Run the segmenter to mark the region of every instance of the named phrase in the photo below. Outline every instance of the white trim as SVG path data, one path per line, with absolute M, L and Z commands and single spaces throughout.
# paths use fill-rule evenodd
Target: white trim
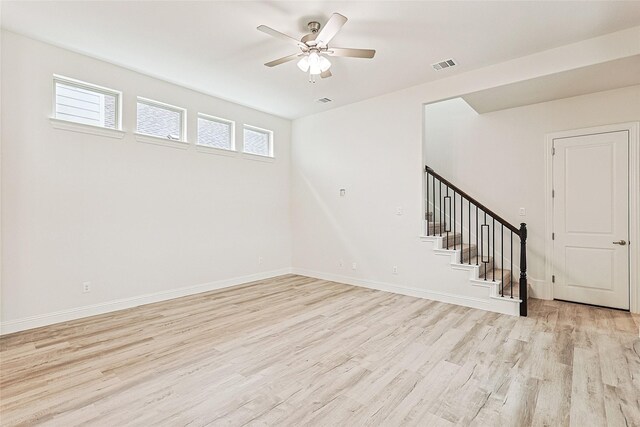
M 87 90 L 97 92 L 103 95 L 107 94 L 116 97 L 116 121 L 116 130 L 122 130 L 122 113 L 123 93 L 117 90 L 97 85 L 72 78 L 56 74 L 53 74 L 52 84 L 53 82 L 52 111 L 52 118 L 66 122 L 73 123 L 78 123 L 57 118 L 57 91 L 56 82 L 78 87 Z M 102 126 L 93 126 L 97 128 Z M 104 129 L 113 129 L 104 127 Z
M 533 279 L 529 277 L 528 280 L 530 293 L 527 297 L 532 298 L 547 300 L 553 300 L 551 284 L 543 280 Z
M 52 117 L 49 119 L 52 126 L 57 129 L 89 134 L 118 139 L 122 139 L 126 135 L 125 131 L 121 130 L 92 125 L 79 123 Z
M 275 162 L 276 158 L 272 156 L 265 156 L 257 154 L 256 154 L 241 152 L 242 158 L 249 160 L 271 163 Z
M 187 143 L 187 109 L 162 102 L 139 96 L 136 99 L 136 135 L 143 135 L 162 139 L 164 138 L 152 135 L 148 135 L 138 132 L 138 104 L 142 103 L 143 104 L 160 108 L 167 110 L 171 110 L 180 114 L 180 137 L 179 141 L 165 138 L 170 141 Z
M 291 273 L 295 274 L 325 280 L 382 291 L 426 299 L 473 308 L 510 315 L 519 316 L 519 305 L 514 303 L 514 301 L 507 301 L 503 298 L 484 299 L 447 293 L 396 285 L 382 282 L 367 280 L 297 268 L 292 268 Z
M 182 149 L 188 149 L 191 145 L 186 141 L 181 141 L 168 139 L 136 132 L 134 133 L 136 141 L 146 143 Z
M 211 148 L 219 150 L 229 151 L 236 152 L 235 129 L 235 121 L 230 120 L 198 112 L 196 118 L 196 143 L 195 141 L 196 146 Z M 200 134 L 198 126 L 198 119 L 201 119 L 213 122 L 230 125 L 231 129 L 229 141 L 230 145 L 230 149 L 225 149 L 214 147 L 209 146 L 205 144 L 199 144 L 199 138 Z
M 243 136 L 242 140 L 243 142 L 242 149 L 242 153 L 247 155 L 260 157 L 265 158 L 275 158 L 274 136 L 274 132 L 268 129 L 262 128 L 255 126 L 247 124 L 243 124 Z M 269 155 L 263 155 L 252 153 L 246 153 L 245 149 L 244 130 L 247 129 L 252 130 L 259 133 L 263 133 L 268 135 L 269 145 Z
M 230 157 L 238 157 L 240 153 L 234 150 L 222 149 L 223 148 L 213 147 L 199 144 L 195 143 L 195 150 L 199 152 L 208 154 L 225 156 Z
M 276 270 L 248 275 L 169 290 L 128 298 L 116 300 L 44 314 L 32 316 L 0 323 L 0 335 L 2 335 L 77 319 L 117 311 L 143 305 L 210 291 L 244 284 L 255 281 L 267 279 L 291 273 L 290 267 Z
M 553 139 L 558 139 L 592 134 L 625 131 L 629 133 L 629 211 L 630 223 L 629 233 L 630 267 L 630 312 L 635 313 L 640 313 L 640 205 L 640 121 L 623 123 L 549 133 L 545 135 L 545 279 L 537 283 L 537 291 L 542 295 L 548 295 L 549 299 L 553 299 L 553 289 L 551 285 L 551 277 L 553 273 L 553 242 L 550 237 L 553 230 L 553 218 L 552 189 L 553 185 L 552 154 Z

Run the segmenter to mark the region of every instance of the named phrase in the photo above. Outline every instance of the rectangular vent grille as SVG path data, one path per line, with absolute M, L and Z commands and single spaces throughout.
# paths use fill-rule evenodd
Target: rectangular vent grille
M 454 59 L 449 59 L 436 63 L 432 64 L 432 67 L 437 71 L 447 68 L 449 68 L 457 65 L 457 64 Z
M 323 103 L 333 102 L 332 101 L 332 100 L 328 98 L 325 97 L 323 98 L 318 99 L 318 102 Z

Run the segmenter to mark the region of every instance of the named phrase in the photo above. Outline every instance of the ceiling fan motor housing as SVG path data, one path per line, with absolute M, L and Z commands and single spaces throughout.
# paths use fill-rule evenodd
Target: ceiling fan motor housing
M 301 40 L 303 43 L 308 44 L 309 41 L 313 42 L 315 39 L 321 26 L 320 23 L 316 22 L 317 21 L 313 21 L 308 23 L 308 27 L 309 31 L 312 31 L 310 33 L 303 36 Z
M 313 21 L 308 23 L 308 28 L 311 33 L 317 33 L 319 30 L 321 26 L 319 22 L 315 21 Z

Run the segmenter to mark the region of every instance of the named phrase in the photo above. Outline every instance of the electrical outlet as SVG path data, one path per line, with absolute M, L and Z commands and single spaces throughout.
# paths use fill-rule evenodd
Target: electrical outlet
M 392 271 L 393 274 L 396 275 L 398 274 L 398 268 L 397 266 L 393 266 Z
M 397 207 L 396 210 L 396 215 L 400 216 L 403 215 L 403 208 L 401 207 Z
M 82 292 L 85 293 L 91 292 L 91 282 L 83 282 L 82 285 Z
M 340 197 L 345 197 L 346 193 L 346 189 L 340 189 L 339 191 Z
M 352 265 L 352 270 L 356 270 L 357 269 L 357 265 L 356 262 L 353 262 Z
M 258 259 L 258 263 L 259 265 L 263 264 L 264 258 L 261 256 L 259 256 Z
M 519 214 L 520 216 L 524 216 L 526 215 L 526 211 L 524 207 L 521 207 L 519 210 Z

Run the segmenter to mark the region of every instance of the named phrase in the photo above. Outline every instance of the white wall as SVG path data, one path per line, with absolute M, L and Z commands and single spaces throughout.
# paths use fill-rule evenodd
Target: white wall
M 419 237 L 423 230 L 424 209 L 422 191 L 424 161 L 430 163 L 429 152 L 423 153 L 423 105 L 484 89 L 612 60 L 640 53 L 640 26 L 631 29 L 565 46 L 360 102 L 293 121 L 292 166 L 293 267 L 295 271 L 357 283 L 369 282 L 436 292 L 447 292 L 449 288 L 442 278 L 438 259 Z M 546 280 L 540 261 L 541 240 L 544 232 L 544 167 L 542 162 L 544 133 L 567 128 L 589 126 L 640 119 L 638 91 L 638 87 L 490 114 L 476 120 L 482 123 L 482 142 L 472 138 L 463 143 L 470 151 L 463 156 L 467 164 L 476 160 L 492 161 L 480 148 L 505 149 L 501 161 L 494 161 L 496 172 L 488 173 L 477 167 L 470 174 L 450 176 L 489 206 L 503 207 L 508 219 L 519 222 L 516 207 L 527 206 L 532 250 L 531 257 L 537 258 L 530 270 L 534 279 Z M 498 176 L 499 165 L 506 159 L 512 159 L 505 168 L 504 189 L 512 198 L 509 204 L 500 204 L 501 193 L 492 190 Z M 465 136 L 476 129 L 476 124 L 471 118 L 461 134 Z M 347 197 L 339 198 L 339 188 L 347 188 Z M 398 265 L 399 275 L 392 274 L 392 265 Z M 396 215 L 396 207 L 402 207 L 404 215 Z M 523 118 L 522 112 L 536 114 L 530 118 Z M 355 271 L 350 267 L 354 261 L 358 267 Z M 441 162 L 452 164 L 446 157 Z
M 286 271 L 291 265 L 289 202 L 291 121 L 205 95 L 110 64 L 3 31 L 2 38 L 2 319 L 4 332 L 149 301 L 139 296 L 152 294 L 159 298 L 177 296 L 169 291 L 204 284 L 189 291 L 204 290 L 215 285 L 229 284 Z M 188 108 L 188 141 L 194 143 L 197 111 L 236 121 L 237 145 L 241 144 L 243 122 L 274 131 L 276 161 L 268 162 L 197 152 L 193 146 L 184 150 L 139 142 L 133 137 L 137 95 Z M 121 140 L 52 128 L 49 119 L 52 113 L 52 77 L 54 73 L 123 91 L 123 126 L 128 134 Z M 81 283 L 91 280 L 92 292 L 81 293 Z

